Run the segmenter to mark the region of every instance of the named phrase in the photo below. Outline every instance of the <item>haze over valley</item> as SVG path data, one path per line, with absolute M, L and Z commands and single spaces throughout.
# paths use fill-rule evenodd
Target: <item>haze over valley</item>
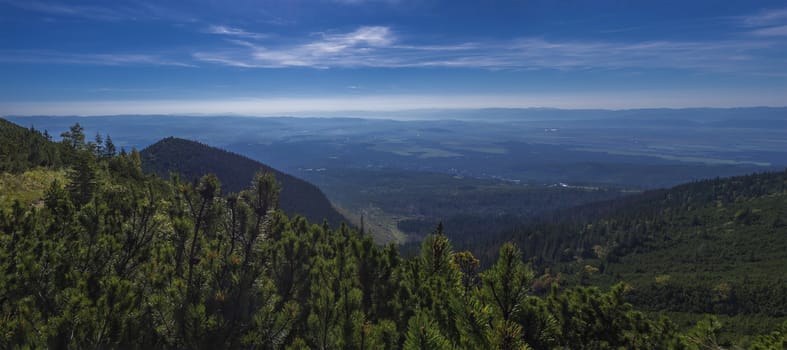
M 398 223 L 415 219 L 434 223 L 453 217 L 478 213 L 524 217 L 554 209 L 654 188 L 665 187 L 701 179 L 783 169 L 787 164 L 787 108 L 742 108 L 735 109 L 568 110 L 540 109 L 441 110 L 401 112 L 393 119 L 384 119 L 371 112 L 371 118 L 305 117 L 133 116 L 83 117 L 19 117 L 10 119 L 23 125 L 50 130 L 64 129 L 77 122 L 85 128 L 87 136 L 99 132 L 110 134 L 118 147 L 142 149 L 164 137 L 174 136 L 198 141 L 246 156 L 318 185 L 355 225 L 363 215 L 380 243 L 394 241 L 401 243 L 420 237 L 418 233 L 401 229 Z M 522 203 L 544 190 L 571 197 L 564 202 L 522 204 L 496 203 L 498 192 L 506 192 Z M 437 210 L 428 198 L 445 198 L 462 203 L 464 196 L 489 197 L 471 205 Z

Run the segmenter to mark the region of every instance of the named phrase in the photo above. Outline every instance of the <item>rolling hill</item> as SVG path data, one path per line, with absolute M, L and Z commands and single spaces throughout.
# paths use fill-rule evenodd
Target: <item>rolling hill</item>
M 223 193 L 238 192 L 248 187 L 257 171 L 262 170 L 273 172 L 281 187 L 280 207 L 290 215 L 302 215 L 312 222 L 322 222 L 325 218 L 333 227 L 346 220 L 342 215 L 337 212 L 319 188 L 307 182 L 240 155 L 193 141 L 170 137 L 151 145 L 140 152 L 143 168 L 147 172 L 153 172 L 165 178 L 173 171 L 180 173 L 185 180 L 191 181 L 209 173 L 215 174 L 221 181 Z

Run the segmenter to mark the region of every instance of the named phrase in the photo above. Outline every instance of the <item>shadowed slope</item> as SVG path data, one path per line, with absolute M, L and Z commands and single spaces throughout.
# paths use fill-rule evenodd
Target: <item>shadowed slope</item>
M 282 188 L 280 202 L 280 207 L 290 215 L 302 215 L 312 222 L 321 222 L 326 218 L 331 225 L 336 225 L 345 220 L 343 216 L 337 212 L 319 188 L 305 181 L 281 172 L 266 165 L 234 153 L 193 141 L 171 137 L 163 139 L 141 151 L 143 169 L 148 172 L 154 172 L 164 177 L 168 176 L 171 171 L 179 172 L 185 180 L 190 181 L 208 173 L 213 173 L 221 180 L 223 192 L 227 193 L 240 191 L 248 187 L 257 171 L 262 170 L 273 172 Z

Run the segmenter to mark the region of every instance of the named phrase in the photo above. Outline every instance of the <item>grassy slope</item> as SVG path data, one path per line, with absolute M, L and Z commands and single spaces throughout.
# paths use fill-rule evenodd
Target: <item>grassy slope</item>
M 19 200 L 22 206 L 35 205 L 41 201 L 44 197 L 47 189 L 51 186 L 52 182 L 56 180 L 63 184 L 67 182 L 65 170 L 54 170 L 42 168 L 35 168 L 20 174 L 0 173 L 0 207 L 10 207 L 14 200 Z

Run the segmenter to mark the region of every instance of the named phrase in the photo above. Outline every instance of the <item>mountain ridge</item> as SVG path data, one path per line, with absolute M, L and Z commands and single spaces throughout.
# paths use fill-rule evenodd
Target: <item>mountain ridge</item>
M 690 324 L 704 314 L 714 314 L 727 317 L 723 330 L 732 339 L 783 322 L 787 316 L 787 219 L 787 170 L 691 182 L 666 189 L 652 190 L 639 194 L 558 210 L 535 221 L 504 230 L 481 241 L 475 237 L 450 234 L 453 222 L 446 223 L 451 238 L 456 242 L 458 249 L 470 249 L 483 261 L 494 261 L 494 248 L 505 242 L 513 242 L 523 250 L 523 256 L 544 272 L 540 284 L 547 292 L 549 284 L 609 286 L 624 282 L 630 289 L 626 299 L 638 308 L 654 312 L 671 312 L 683 324 Z
M 306 181 L 285 173 L 267 165 L 236 153 L 195 141 L 179 138 L 167 137 L 143 149 L 140 153 L 143 171 L 155 173 L 164 178 L 169 176 L 170 171 L 175 171 L 181 174 L 185 180 L 191 181 L 209 173 L 215 174 L 221 181 L 223 193 L 238 192 L 248 187 L 257 171 L 261 170 L 273 173 L 281 188 L 280 207 L 290 215 L 302 215 L 312 222 L 321 222 L 326 219 L 333 227 L 347 221 L 332 205 L 319 188 Z

